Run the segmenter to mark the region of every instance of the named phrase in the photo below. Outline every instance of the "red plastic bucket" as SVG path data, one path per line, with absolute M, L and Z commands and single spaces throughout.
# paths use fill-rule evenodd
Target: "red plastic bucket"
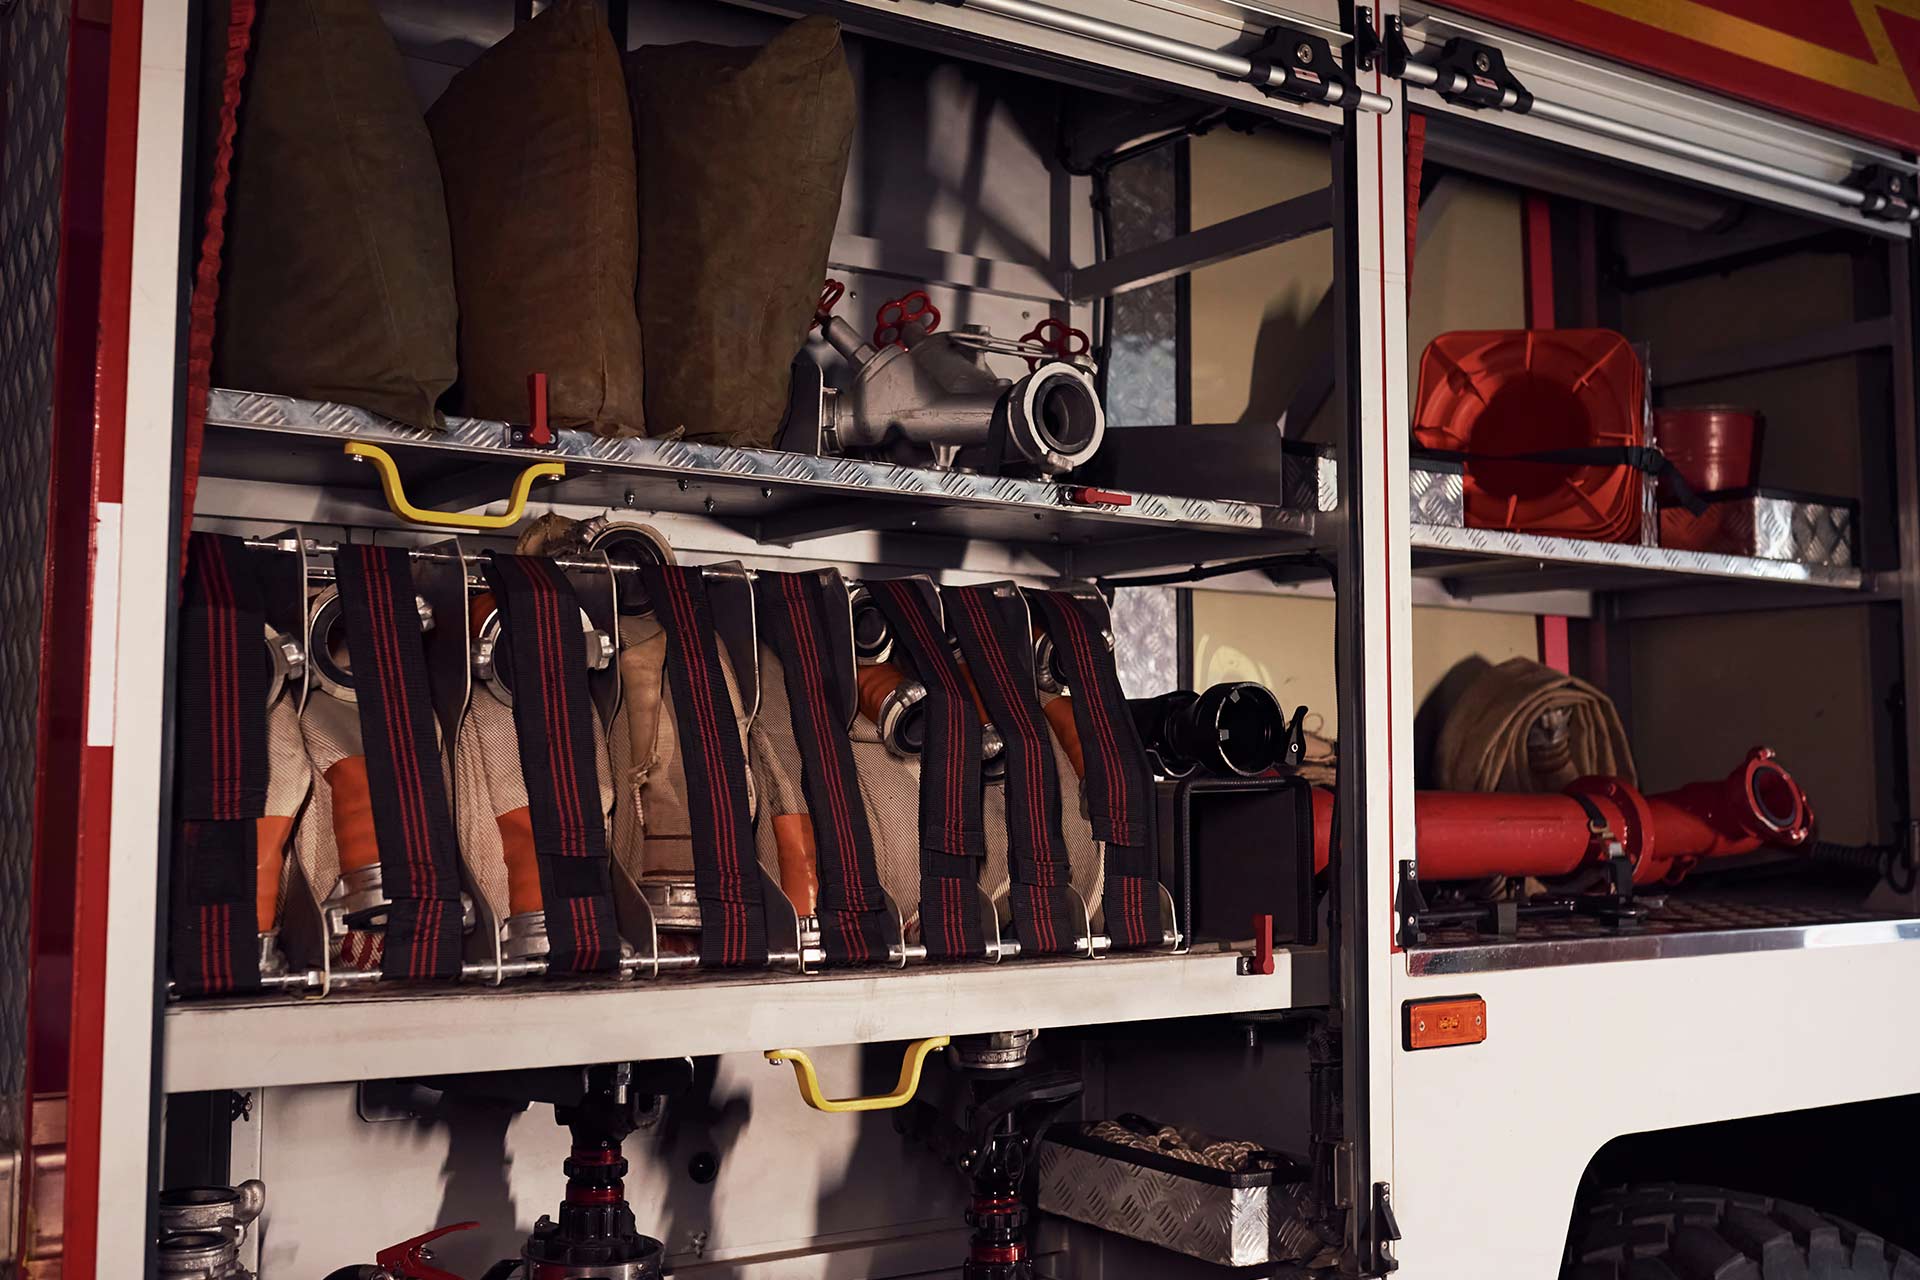
M 1756 486 L 1764 421 L 1758 412 L 1728 405 L 1657 409 L 1655 415 L 1655 443 L 1697 493 L 1748 488 Z

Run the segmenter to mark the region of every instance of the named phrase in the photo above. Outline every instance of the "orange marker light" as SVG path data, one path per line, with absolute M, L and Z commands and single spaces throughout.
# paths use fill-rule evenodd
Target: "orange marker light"
M 1480 1043 L 1487 1038 L 1486 1002 L 1478 996 L 1460 996 L 1433 1000 L 1407 1001 L 1404 1005 L 1405 1043 L 1408 1050 L 1430 1049 Z

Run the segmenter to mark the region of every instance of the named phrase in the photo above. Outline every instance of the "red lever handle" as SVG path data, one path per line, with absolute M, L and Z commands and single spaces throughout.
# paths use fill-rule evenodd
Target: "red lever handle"
M 459 1275 L 431 1265 L 431 1253 L 426 1246 L 431 1242 L 448 1234 L 477 1227 L 477 1221 L 468 1221 L 439 1228 L 379 1251 L 376 1256 L 377 1265 L 394 1275 L 397 1280 L 464 1280 Z

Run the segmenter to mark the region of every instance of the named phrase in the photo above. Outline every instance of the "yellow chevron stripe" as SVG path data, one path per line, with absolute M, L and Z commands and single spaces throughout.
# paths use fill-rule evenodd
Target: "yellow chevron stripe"
M 1920 100 L 1897 56 L 1880 15 L 1883 9 L 1920 19 L 1920 0 L 1850 0 L 1876 57 L 1870 63 L 1691 0 L 1579 0 L 1585 4 L 1638 23 L 1901 108 L 1920 111 Z

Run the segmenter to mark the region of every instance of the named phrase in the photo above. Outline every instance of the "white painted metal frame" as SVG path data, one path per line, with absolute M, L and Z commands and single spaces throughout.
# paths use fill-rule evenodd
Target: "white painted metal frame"
M 1348 935 L 1333 963 L 1349 1021 L 1344 1030 L 1346 1111 L 1354 1156 L 1371 1184 L 1394 1184 L 1393 1030 L 1389 995 L 1393 978 L 1392 867 L 1413 856 L 1410 478 L 1407 384 L 1404 194 L 1405 113 L 1400 104 L 1400 85 L 1377 67 L 1361 76 L 1362 87 L 1396 98 L 1395 111 L 1355 117 L 1343 155 L 1349 220 L 1336 234 L 1336 315 L 1352 348 L 1340 377 L 1347 383 L 1348 447 L 1342 468 L 1346 522 L 1339 596 L 1338 676 L 1343 698 L 1342 802 L 1344 847 L 1362 866 L 1342 872 L 1343 917 Z M 1355 1205 L 1353 1238 L 1382 1231 L 1370 1204 Z M 1399 5 L 1386 2 L 1371 14 L 1379 35 Z M 1347 715 L 1358 706 L 1358 741 Z
M 177 414 L 182 403 L 180 261 L 189 0 L 143 0 L 127 369 L 123 503 L 97 504 L 86 745 L 112 748 L 109 900 L 104 991 L 96 1276 L 139 1277 L 145 1266 L 153 1108 L 160 822 L 165 796 L 166 620 L 176 573 L 172 558 Z

